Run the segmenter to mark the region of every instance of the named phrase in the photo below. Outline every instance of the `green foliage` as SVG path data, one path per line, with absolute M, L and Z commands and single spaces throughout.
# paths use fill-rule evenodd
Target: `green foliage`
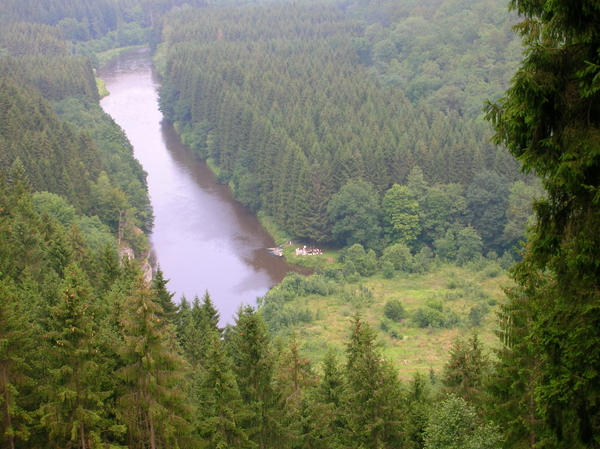
M 507 220 L 504 231 L 504 239 L 508 242 L 512 242 L 512 246 L 516 246 L 525 239 L 525 231 L 534 225 L 534 219 L 532 205 L 535 200 L 543 197 L 543 190 L 540 185 L 534 182 L 530 185 L 522 181 L 517 181 L 511 188 L 508 200 L 507 216 Z
M 488 142 L 490 127 L 479 121 L 465 120 L 461 113 L 469 110 L 469 117 L 480 115 L 480 98 L 508 81 L 507 62 L 502 60 L 501 76 L 481 67 L 472 73 L 475 61 L 491 63 L 506 56 L 501 50 L 487 53 L 490 34 L 507 41 L 510 22 L 497 5 L 481 0 L 474 9 L 465 4 L 405 5 L 392 7 L 388 2 L 357 2 L 341 11 L 332 7 L 312 8 L 301 4 L 214 8 L 175 10 L 162 21 L 161 42 L 154 58 L 163 78 L 159 104 L 167 120 L 173 121 L 180 135 L 232 185 L 236 198 L 253 209 L 272 217 L 279 227 L 296 236 L 348 247 L 356 242 L 379 251 L 390 241 L 379 242 L 379 215 L 386 218 L 391 241 L 420 239 L 429 245 L 448 229 L 467 225 L 465 189 L 484 170 L 497 172 L 513 183 L 518 177 L 518 165 Z M 414 43 L 412 25 L 432 22 L 443 37 L 427 35 L 427 51 Z M 346 185 L 364 182 L 371 191 L 369 205 L 361 209 L 365 192 L 339 197 Z M 374 83 L 363 70 L 357 70 L 357 53 L 360 60 L 373 65 L 383 75 Z M 404 95 L 415 97 L 435 88 L 429 104 L 411 105 Z M 450 42 L 443 49 L 462 55 L 455 61 L 451 53 L 442 57 L 431 43 Z M 412 185 L 409 174 L 420 166 L 421 186 Z M 447 17 L 453 28 L 438 28 L 439 22 L 431 17 Z M 418 206 L 402 197 L 407 188 L 411 191 Z M 455 22 L 469 18 L 469 34 Z M 486 48 L 485 53 L 475 56 L 464 48 Z M 409 72 L 425 70 L 414 78 L 401 71 L 410 66 Z M 347 17 L 357 14 L 362 18 L 359 26 Z M 499 233 L 502 241 L 503 223 L 489 231 Z M 520 56 L 511 46 L 510 63 Z M 449 67 L 456 69 L 452 78 L 443 75 Z M 378 206 L 389 190 L 385 208 Z M 412 87 L 403 91 L 405 81 Z
M 362 276 L 370 276 L 377 270 L 377 258 L 374 251 L 371 248 L 367 253 L 361 245 L 357 243 L 348 248 L 346 255 L 346 262 L 352 262 L 356 268 L 356 271 Z
M 384 309 L 384 315 L 389 319 L 397 322 L 405 318 L 406 318 L 406 312 L 403 305 L 399 300 L 393 299 L 394 300 L 389 300 L 385 302 Z
M 371 185 L 361 180 L 350 182 L 341 188 L 339 192 L 332 196 L 328 204 L 327 210 L 331 220 L 334 224 L 332 228 L 332 234 L 336 242 L 342 246 L 350 246 L 356 244 L 360 244 L 366 247 L 371 247 L 376 245 L 380 236 L 379 213 L 379 201 Z
M 401 243 L 396 243 L 385 248 L 382 255 L 381 260 L 384 262 L 388 262 L 392 263 L 394 268 L 406 272 L 410 272 L 412 268 L 413 264 L 413 257 L 409 248 L 405 244 Z
M 402 444 L 402 426 L 404 418 L 401 413 L 400 404 L 403 399 L 401 387 L 398 378 L 389 362 L 383 360 L 375 341 L 377 335 L 368 324 L 363 322 L 358 318 L 354 318 L 352 332 L 347 351 L 347 361 L 345 369 L 346 386 L 343 391 L 342 414 L 349 432 L 347 439 L 349 444 L 365 448 L 396 447 Z
M 434 262 L 434 255 L 431 249 L 427 246 L 423 246 L 418 253 L 414 256 L 413 271 L 419 273 L 426 273 L 430 271 Z
M 454 261 L 456 257 L 457 253 L 457 249 L 455 237 L 454 232 L 450 229 L 448 229 L 443 237 L 436 239 L 433 244 L 436 250 L 436 254 L 441 260 L 446 261 Z
M 597 285 L 600 241 L 598 234 L 598 132 L 600 120 L 598 77 L 600 62 L 598 50 L 600 43 L 598 36 L 599 11 L 595 4 L 588 3 L 582 7 L 567 1 L 550 2 L 516 2 L 512 6 L 525 18 L 517 29 L 528 49 L 506 95 L 495 105 L 488 105 L 488 117 L 496 128 L 495 141 L 506 145 L 512 154 L 523 164 L 523 168 L 540 176 L 548 197 L 536 201 L 534 205 L 536 224 L 531 233 L 523 260 L 513 271 L 515 282 L 526 290 L 536 321 L 528 335 L 541 362 L 534 388 L 538 410 L 555 432 L 551 442 L 559 445 L 575 439 L 587 448 L 597 444 L 600 413 L 596 405 L 599 392 L 599 335 L 595 328 L 599 318 Z
M 541 367 L 539 357 L 535 352 L 533 342 L 528 339 L 535 318 L 533 306 L 522 287 L 505 289 L 510 302 L 501 306 L 498 322 L 498 336 L 502 345 L 495 352 L 498 360 L 493 363 L 493 371 L 486 384 L 486 389 L 491 396 L 487 406 L 488 415 L 505 428 L 506 444 L 511 447 L 526 447 L 533 441 L 542 441 L 546 436 L 545 423 L 538 410 L 534 394 L 534 380 Z
M 489 373 L 490 367 L 490 363 L 488 355 L 484 353 L 484 349 L 482 344 L 478 337 L 477 333 L 473 333 L 471 337 L 467 342 L 460 339 L 456 339 L 450 352 L 450 357 L 448 363 L 444 366 L 443 381 L 447 391 L 455 394 L 471 402 L 479 398 L 479 394 Z
M 387 191 L 382 202 L 382 210 L 388 225 L 386 229 L 394 242 L 400 242 L 409 245 L 415 241 L 421 229 L 419 216 L 421 212 L 419 204 L 415 198 L 415 193 L 410 190 L 408 186 L 402 186 L 395 184 L 392 188 Z
M 468 214 L 469 220 L 472 226 L 482 238 L 482 242 L 486 250 L 494 249 L 499 251 L 505 249 L 502 243 L 502 234 L 507 221 L 506 215 L 509 193 L 510 191 L 508 181 L 501 175 L 497 173 L 488 171 L 483 171 L 476 175 L 472 184 L 468 187 L 466 195 Z
M 32 379 L 35 341 L 39 337 L 37 326 L 33 327 L 27 317 L 21 297 L 21 293 L 10 278 L 0 280 L 0 294 L 2 298 L 0 306 L 0 369 L 3 375 L 0 381 L 0 390 L 3 400 L 0 414 L 1 424 L 0 430 L 2 439 L 8 447 L 16 447 L 18 443 L 23 443 L 29 439 L 34 419 L 25 399 L 35 381 Z
M 227 352 L 233 360 L 233 370 L 236 376 L 240 393 L 244 404 L 253 412 L 253 418 L 241 424 L 246 430 L 252 434 L 251 440 L 260 447 L 264 447 L 268 441 L 277 441 L 278 421 L 273 417 L 276 413 L 279 400 L 277 393 L 273 387 L 273 383 L 275 372 L 275 360 L 269 346 L 269 339 L 265 322 L 259 314 L 250 306 L 240 307 L 235 320 L 235 326 L 231 327 L 225 335 Z
M 474 228 L 470 227 L 466 227 L 458 231 L 456 238 L 457 247 L 456 260 L 457 264 L 461 265 L 474 260 L 482 256 L 483 243 L 480 236 Z
M 476 449 L 498 449 L 502 447 L 503 437 L 498 426 L 491 423 L 480 423 L 475 408 L 462 398 L 451 395 L 443 401 L 440 407 L 433 410 L 424 433 L 424 449 L 457 449 L 461 448 Z
M 49 430 L 50 441 L 58 446 L 74 444 L 85 446 L 99 445 L 105 432 L 123 433 L 123 428 L 114 428 L 109 416 L 111 403 L 109 399 L 111 393 L 110 388 L 112 383 L 107 376 L 111 367 L 106 356 L 107 348 L 102 346 L 98 327 L 94 322 L 94 311 L 91 305 L 91 287 L 84 275 L 76 265 L 72 264 L 65 268 L 65 278 L 61 285 L 62 291 L 57 305 L 51 309 L 51 320 L 47 337 L 48 364 L 47 368 L 52 380 L 44 386 L 46 399 L 40 408 L 41 424 Z
M 380 83 L 404 90 L 411 101 L 425 103 L 433 108 L 462 115 L 471 119 L 482 115 L 481 103 L 489 98 L 498 98 L 505 89 L 520 59 L 521 47 L 510 29 L 516 22 L 515 14 L 506 14 L 506 3 L 495 1 L 478 1 L 474 2 L 438 1 L 425 4 L 405 3 L 399 4 L 390 0 L 379 2 L 356 2 L 347 10 L 350 16 L 359 20 L 364 30 L 363 36 L 355 46 L 360 62 L 369 66 L 370 72 Z
M 157 294 L 145 286 L 145 282 L 140 274 L 136 280 L 130 296 L 126 298 L 119 320 L 119 324 L 122 330 L 122 342 L 117 350 L 121 360 L 121 366 L 117 372 L 117 376 L 122 382 L 118 403 L 118 409 L 127 428 L 126 440 L 129 447 L 144 447 L 147 440 L 152 448 L 162 444 L 174 444 L 192 430 L 189 422 L 190 406 L 186 398 L 184 383 L 187 364 L 178 352 L 171 326 L 164 320 L 160 320 L 157 315 L 163 311 L 157 304 Z
M 197 426 L 199 435 L 205 443 L 207 448 L 216 449 L 225 447 L 230 448 L 252 448 L 257 447 L 250 442 L 247 432 L 242 428 L 242 423 L 252 418 L 253 414 L 248 406 L 243 403 L 234 374 L 231 360 L 226 356 L 222 341 L 218 337 L 218 332 L 209 333 L 207 351 L 203 369 L 201 373 L 198 389 L 195 393 L 199 405 Z
M 471 325 L 477 327 L 481 325 L 487 314 L 489 310 L 488 304 L 484 303 L 480 303 L 471 307 L 469 313 L 469 318 Z
M 413 314 L 412 319 L 419 328 L 450 328 L 458 326 L 461 322 L 460 318 L 456 313 L 445 307 L 443 301 L 435 298 L 430 298 L 425 303 L 425 307 L 418 308 Z
M 386 279 L 392 279 L 394 276 L 395 272 L 395 268 L 392 262 L 386 260 L 386 261 L 383 262 L 381 266 L 382 270 L 382 276 Z

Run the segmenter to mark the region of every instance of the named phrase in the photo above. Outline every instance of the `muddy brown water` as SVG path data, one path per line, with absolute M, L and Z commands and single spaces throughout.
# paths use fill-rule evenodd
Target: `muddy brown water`
M 221 323 L 232 322 L 232 317 L 241 304 L 256 305 L 256 299 L 282 280 L 288 271 L 303 271 L 287 263 L 283 259 L 269 255 L 265 248 L 276 246 L 273 240 L 260 224 L 254 214 L 234 200 L 228 187 L 217 183 L 215 177 L 206 164 L 193 155 L 181 142 L 172 126 L 164 121 L 158 106 L 159 78 L 153 69 L 149 52 L 145 49 L 122 53 L 99 70 L 98 76 L 105 81 L 110 95 L 101 100 L 101 106 L 124 130 L 134 147 L 134 153 L 148 174 L 148 186 L 155 217 L 155 222 L 151 240 L 153 261 L 159 264 L 169 282 L 167 286 L 178 303 L 183 294 L 190 301 L 208 291 L 221 314 Z

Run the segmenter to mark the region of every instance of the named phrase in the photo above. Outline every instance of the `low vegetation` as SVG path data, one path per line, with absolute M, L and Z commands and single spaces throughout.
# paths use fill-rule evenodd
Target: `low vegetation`
M 433 259 L 427 272 L 413 272 L 394 270 L 391 277 L 386 277 L 381 267 L 385 262 L 376 261 L 375 272 L 367 277 L 347 270 L 348 262 L 342 263 L 343 252 L 325 249 L 322 255 L 308 256 L 295 256 L 293 245 L 284 250 L 293 262 L 300 261 L 315 268 L 315 274 L 309 278 L 290 272 L 282 283 L 270 291 L 261 301 L 262 311 L 272 334 L 285 338 L 295 332 L 301 341 L 301 350 L 315 362 L 321 362 L 328 350 L 333 349 L 340 353 L 344 352 L 350 320 L 357 314 L 377 330 L 384 355 L 397 366 L 402 376 L 408 376 L 418 371 L 438 373 L 447 361 L 453 341 L 477 331 L 482 342 L 491 349 L 499 343 L 494 333 L 498 305 L 506 300 L 503 289 L 511 283 L 499 262 L 482 257 L 461 267 Z

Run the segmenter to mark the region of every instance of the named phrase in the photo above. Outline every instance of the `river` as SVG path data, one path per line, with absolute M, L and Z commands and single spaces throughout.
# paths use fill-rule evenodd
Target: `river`
M 136 50 L 121 54 L 99 70 L 98 76 L 105 81 L 110 95 L 101 100 L 101 106 L 125 131 L 134 148 L 134 154 L 146 171 L 150 197 L 155 217 L 154 228 L 151 237 L 152 257 L 160 266 L 169 282 L 167 286 L 178 303 L 183 294 L 190 302 L 197 294 L 200 298 L 207 290 L 221 315 L 221 324 L 232 322 L 231 318 L 242 303 L 255 305 L 257 297 L 264 295 L 268 289 L 281 281 L 287 272 L 295 269 L 281 258 L 270 256 L 265 249 L 275 245 L 273 240 L 250 211 L 233 200 L 229 187 L 216 183 L 215 177 L 206 164 L 191 154 L 190 150 L 182 144 L 172 126 L 164 121 L 158 107 L 158 75 L 153 71 L 149 50 Z

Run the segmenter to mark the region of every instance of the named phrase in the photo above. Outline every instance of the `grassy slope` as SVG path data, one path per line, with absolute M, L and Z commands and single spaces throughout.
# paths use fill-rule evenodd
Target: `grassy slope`
M 448 354 L 454 340 L 458 337 L 467 339 L 475 329 L 481 340 L 491 349 L 499 344 L 495 334 L 497 305 L 505 301 L 503 289 L 511 282 L 503 272 L 498 277 L 486 264 L 468 269 L 451 265 L 435 266 L 429 274 L 414 274 L 400 273 L 391 279 L 384 279 L 380 272 L 346 286 L 357 290 L 364 286 L 374 294 L 371 304 L 358 308 L 338 294 L 326 297 L 314 295 L 296 299 L 294 305 L 300 308 L 310 308 L 316 317 L 312 323 L 294 328 L 302 341 L 303 352 L 315 362 L 319 362 L 325 354 L 329 346 L 335 347 L 342 355 L 348 338 L 351 318 L 357 312 L 380 333 L 384 356 L 395 363 L 402 377 L 408 377 L 415 371 L 427 372 L 431 369 L 439 373 L 448 358 Z M 449 308 L 461 317 L 461 325 L 453 328 L 418 328 L 411 319 L 416 310 L 423 307 L 428 299 L 441 299 L 445 308 Z M 399 299 L 406 309 L 408 318 L 397 327 L 404 338 L 400 340 L 393 338 L 379 328 L 385 302 L 391 299 Z M 471 307 L 482 302 L 491 305 L 480 327 L 471 326 L 468 315 Z M 324 256 L 305 256 L 306 262 L 335 264 L 335 252 L 326 250 Z M 299 261 L 290 254 L 289 262 Z M 294 251 L 290 246 L 285 252 Z M 484 268 L 480 272 L 475 268 Z

